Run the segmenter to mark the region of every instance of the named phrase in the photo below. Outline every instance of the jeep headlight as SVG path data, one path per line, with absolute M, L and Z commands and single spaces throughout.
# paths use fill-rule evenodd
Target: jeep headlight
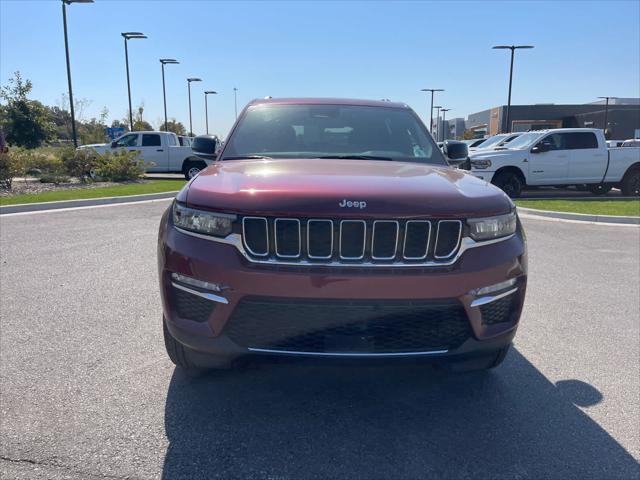
M 486 169 L 492 166 L 491 160 L 490 160 L 486 158 L 479 157 L 481 158 L 472 158 L 471 161 L 472 168 L 479 169 Z
M 507 214 L 492 217 L 468 219 L 467 224 L 469 228 L 469 233 L 472 238 L 477 241 L 488 240 L 510 235 L 515 233 L 517 220 L 515 211 Z
M 233 221 L 237 218 L 235 215 L 220 213 L 215 213 L 189 208 L 174 202 L 172 214 L 173 216 L 173 222 L 175 226 L 183 229 L 209 235 L 224 237 L 231 233 Z

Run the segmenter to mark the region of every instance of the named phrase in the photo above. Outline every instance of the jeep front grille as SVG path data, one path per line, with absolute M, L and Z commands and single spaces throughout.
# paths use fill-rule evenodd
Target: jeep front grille
M 463 225 L 460 220 L 374 220 L 346 219 L 342 220 L 305 218 L 243 217 L 242 222 L 242 241 L 248 257 L 257 261 L 269 261 L 274 263 L 353 264 L 401 264 L 445 263 L 454 258 L 460 247 Z

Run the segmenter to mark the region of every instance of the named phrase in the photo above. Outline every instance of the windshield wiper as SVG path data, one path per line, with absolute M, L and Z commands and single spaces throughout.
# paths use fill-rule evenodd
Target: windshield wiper
M 389 157 L 380 156 L 366 155 L 350 154 L 345 155 L 339 155 L 321 156 L 316 158 L 325 159 L 351 159 L 372 160 L 376 160 L 393 161 L 393 158 Z
M 272 159 L 272 157 L 259 155 L 242 155 L 240 156 L 234 156 L 224 157 L 220 160 L 234 160 L 253 159 Z

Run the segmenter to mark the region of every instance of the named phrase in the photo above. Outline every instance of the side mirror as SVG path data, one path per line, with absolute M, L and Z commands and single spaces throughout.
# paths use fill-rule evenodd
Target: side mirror
M 195 137 L 192 143 L 191 148 L 194 154 L 205 159 L 214 160 L 217 155 L 218 151 L 218 145 L 219 143 L 217 137 L 204 135 Z
M 117 148 L 117 143 L 116 141 L 112 141 L 111 144 L 111 148 Z
M 549 146 L 546 144 L 542 144 L 542 143 L 535 146 L 531 149 L 531 153 L 538 154 L 536 153 L 541 153 L 549 151 Z
M 469 157 L 467 157 L 458 167 L 459 169 L 471 171 L 471 161 Z
M 468 145 L 462 142 L 446 140 L 443 145 L 443 152 L 448 159 L 454 160 L 458 160 L 466 158 L 469 154 Z

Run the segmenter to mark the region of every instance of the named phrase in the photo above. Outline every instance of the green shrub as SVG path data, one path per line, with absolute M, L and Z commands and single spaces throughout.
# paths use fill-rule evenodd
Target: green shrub
M 103 157 L 92 149 L 85 149 L 75 150 L 72 148 L 65 148 L 60 150 L 60 156 L 64 171 L 67 175 L 78 178 L 82 181 L 86 181 L 89 177 L 91 171 L 97 169 L 103 161 Z
M 27 168 L 30 153 L 28 150 L 21 148 L 13 148 L 7 153 L 0 153 L 0 188 L 11 189 L 13 180 L 16 177 L 24 175 Z
M 96 168 L 95 171 L 98 176 L 106 180 L 117 181 L 134 180 L 140 178 L 144 174 L 145 170 L 144 162 L 138 158 L 138 152 L 132 151 L 120 151 L 115 153 L 107 152 L 102 155 L 99 164 Z
M 36 150 L 32 150 L 30 151 L 25 151 L 24 162 L 25 172 L 38 172 L 42 175 L 50 174 L 55 175 L 62 175 L 64 172 L 64 167 L 61 158 L 57 155 L 53 153 Z
M 56 184 L 69 182 L 70 178 L 62 173 L 42 173 L 39 178 L 40 183 L 49 183 Z

